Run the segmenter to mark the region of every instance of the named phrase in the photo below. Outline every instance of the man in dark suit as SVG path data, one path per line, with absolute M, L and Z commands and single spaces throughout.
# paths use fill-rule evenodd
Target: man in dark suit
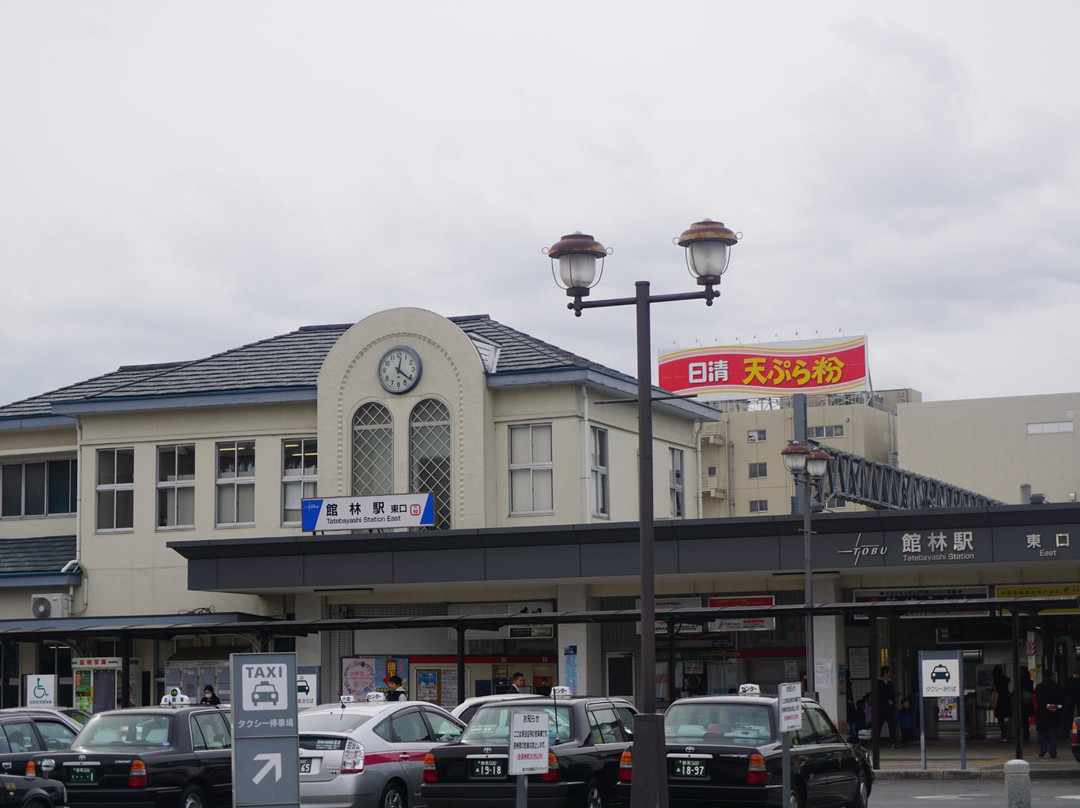
M 879 680 L 877 684 L 877 699 L 878 719 L 877 734 L 880 739 L 882 726 L 888 725 L 890 741 L 893 748 L 899 748 L 901 744 L 897 729 L 896 713 L 897 709 L 895 685 L 891 682 L 891 669 L 887 665 L 881 667 Z
M 523 673 L 519 672 L 515 672 L 512 677 L 512 681 L 510 691 L 511 692 L 525 693 L 525 677 Z

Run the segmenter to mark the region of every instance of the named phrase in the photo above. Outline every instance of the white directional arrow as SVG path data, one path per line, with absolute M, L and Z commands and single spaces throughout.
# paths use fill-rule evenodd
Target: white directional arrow
M 253 778 L 254 784 L 259 784 L 270 771 L 274 770 L 274 778 L 275 782 L 280 781 L 282 776 L 282 761 L 280 753 L 266 753 L 255 755 L 253 761 L 267 761 L 262 768 Z

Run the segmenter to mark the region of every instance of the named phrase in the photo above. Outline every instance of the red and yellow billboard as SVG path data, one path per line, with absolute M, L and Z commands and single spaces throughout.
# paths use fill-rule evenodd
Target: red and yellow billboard
M 663 354 L 659 358 L 659 386 L 666 390 L 682 394 L 716 395 L 751 394 L 767 396 L 788 395 L 800 392 L 818 394 L 869 389 L 866 336 L 838 340 L 812 340 L 689 349 Z

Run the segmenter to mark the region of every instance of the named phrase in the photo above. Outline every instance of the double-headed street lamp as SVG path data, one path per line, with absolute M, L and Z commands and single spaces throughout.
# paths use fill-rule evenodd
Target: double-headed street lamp
M 583 309 L 635 305 L 636 323 L 639 483 L 639 560 L 641 600 L 641 652 L 639 698 L 640 713 L 635 722 L 634 744 L 635 772 L 631 803 L 634 808 L 654 808 L 658 805 L 666 806 L 666 779 L 662 719 L 656 712 L 655 674 L 656 666 L 655 633 L 654 495 L 653 486 L 652 376 L 650 307 L 652 303 L 681 300 L 704 299 L 709 306 L 720 293 L 717 288 L 730 260 L 730 247 L 737 243 L 739 237 L 720 222 L 705 219 L 692 225 L 674 241 L 685 250 L 688 269 L 702 289 L 695 292 L 651 296 L 649 281 L 636 281 L 636 297 L 599 300 L 584 300 L 602 275 L 604 258 L 611 252 L 591 236 L 578 232 L 565 236 L 546 250 L 557 282 L 573 300 L 566 305 L 579 317 Z
M 830 457 L 828 453 L 816 446 L 812 449 L 797 441 L 791 440 L 781 452 L 785 466 L 792 475 L 797 485 L 801 479 L 804 488 L 801 498 L 803 514 L 804 554 L 804 605 L 807 610 L 805 619 L 806 687 L 808 696 L 816 697 L 814 662 L 812 562 L 811 529 L 812 495 L 812 482 L 817 483 L 827 473 Z

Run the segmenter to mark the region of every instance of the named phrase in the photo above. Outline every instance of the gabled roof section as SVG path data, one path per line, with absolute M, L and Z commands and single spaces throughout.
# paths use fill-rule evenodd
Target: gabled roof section
M 57 418 L 106 409 L 155 408 L 159 399 L 182 400 L 174 406 L 206 406 L 215 403 L 235 403 L 245 396 L 247 401 L 295 400 L 296 396 L 315 398 L 320 370 L 329 351 L 352 324 L 313 325 L 193 361 L 123 367 L 111 373 L 0 408 L 0 428 L 46 423 L 45 417 Z M 568 370 L 597 381 L 598 375 L 617 382 L 619 388 L 631 389 L 636 379 L 499 323 L 485 314 L 448 318 L 470 338 L 479 353 L 489 377 L 499 377 L 505 381 L 528 384 L 532 374 L 558 374 L 559 381 Z M 703 407 L 695 403 L 690 409 Z
M 499 347 L 498 360 L 494 373 L 513 373 L 573 368 L 595 370 L 633 382 L 631 377 L 502 324 L 486 315 L 469 316 L 448 318 L 476 342 L 481 341 Z

